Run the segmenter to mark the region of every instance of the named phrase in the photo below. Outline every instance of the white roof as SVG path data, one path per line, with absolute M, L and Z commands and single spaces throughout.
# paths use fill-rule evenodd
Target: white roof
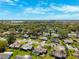
M 3 52 L 6 54 L 13 54 L 13 52 Z
M 17 54 L 16 59 L 31 59 L 33 58 L 29 55 L 22 56 L 18 55 Z
M 53 33 L 50 35 L 58 37 L 59 35 L 60 34 Z
M 21 48 L 25 49 L 28 50 L 26 49 L 31 49 L 32 47 L 32 45 L 28 44 L 26 44 L 21 47 Z
M 24 58 L 25 59 L 31 59 L 33 58 L 29 55 L 25 55 Z

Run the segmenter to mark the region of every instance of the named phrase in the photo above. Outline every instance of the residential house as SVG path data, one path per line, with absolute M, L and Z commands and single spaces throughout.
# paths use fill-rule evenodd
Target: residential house
M 50 36 L 50 33 L 44 33 L 43 36 Z
M 77 37 L 77 34 L 74 32 L 70 32 L 72 33 L 68 33 L 68 37 L 71 37 L 69 38 L 73 37 Z
M 42 55 L 47 53 L 47 49 L 44 48 L 40 46 L 36 47 L 38 48 L 34 48 L 33 53 L 37 55 Z
M 54 38 L 55 39 L 51 39 L 51 41 L 55 43 L 59 43 L 59 40 Z
M 67 39 L 64 40 L 65 44 L 72 44 L 73 42 L 73 40 Z
M 55 37 L 59 37 L 59 34 L 53 33 L 51 33 L 51 36 Z
M 41 40 L 46 41 L 49 39 L 46 37 L 40 37 Z
M 36 36 L 30 36 L 31 39 L 38 39 L 38 37 Z
M 12 48 L 19 48 L 21 46 L 20 41 L 16 41 L 8 47 Z
M 55 50 L 51 51 L 51 56 L 53 56 L 57 59 L 65 59 L 66 57 L 66 51 L 65 53 L 62 49 L 61 51 L 59 50 Z
M 26 34 L 23 35 L 24 38 L 28 38 L 30 36 Z
M 30 44 L 25 44 L 21 46 L 21 49 L 26 50 L 32 50 L 33 48 L 34 47 Z
M 74 47 L 70 45 L 66 44 L 66 47 L 69 49 L 76 51 L 78 51 L 78 48 Z
M 57 46 L 56 48 L 55 46 L 53 50 L 52 50 L 50 55 L 55 57 L 57 59 L 65 59 L 66 58 L 66 54 L 65 47 L 63 46 Z
M 3 52 L 5 53 L 0 53 L 0 59 L 10 59 L 10 58 L 13 53 L 14 52 Z

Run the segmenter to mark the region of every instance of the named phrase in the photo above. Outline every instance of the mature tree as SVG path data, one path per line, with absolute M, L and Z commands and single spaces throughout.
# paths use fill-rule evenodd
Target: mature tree
M 12 44 L 16 39 L 14 35 L 13 34 L 9 34 L 11 35 L 8 35 L 7 42 L 8 40 L 8 44 Z
M 70 32 L 66 29 L 59 29 L 58 33 L 58 35 L 59 33 L 62 38 L 66 38 L 68 33 Z

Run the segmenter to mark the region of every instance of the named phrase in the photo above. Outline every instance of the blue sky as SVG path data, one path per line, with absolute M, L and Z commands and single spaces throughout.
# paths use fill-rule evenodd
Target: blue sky
M 7 20 L 23 20 L 21 19 L 26 20 L 52 20 L 55 19 L 53 20 L 57 19 L 55 20 L 68 19 L 66 20 L 74 19 L 78 20 L 79 18 L 79 0 L 0 0 L 0 20 L 3 20 L 1 19 L 5 20 L 9 19 Z

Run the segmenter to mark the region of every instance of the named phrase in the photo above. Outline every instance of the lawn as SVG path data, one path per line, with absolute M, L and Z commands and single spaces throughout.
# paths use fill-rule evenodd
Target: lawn
M 27 55 L 31 55 L 32 57 L 32 59 L 53 59 L 55 58 L 48 55 L 48 54 L 44 57 L 37 56 L 32 53 L 32 51 L 25 51 L 17 49 L 18 50 L 13 50 L 13 54 L 10 59 L 14 59 L 16 56 L 17 55 L 21 55 L 22 56 Z
M 25 51 L 17 49 L 18 50 L 14 50 L 13 53 L 12 57 L 9 59 L 13 59 L 17 56 L 15 55 L 21 55 L 22 56 L 27 55 L 31 55 L 31 51 Z
M 65 59 L 79 59 L 77 57 L 73 56 L 69 56 Z

